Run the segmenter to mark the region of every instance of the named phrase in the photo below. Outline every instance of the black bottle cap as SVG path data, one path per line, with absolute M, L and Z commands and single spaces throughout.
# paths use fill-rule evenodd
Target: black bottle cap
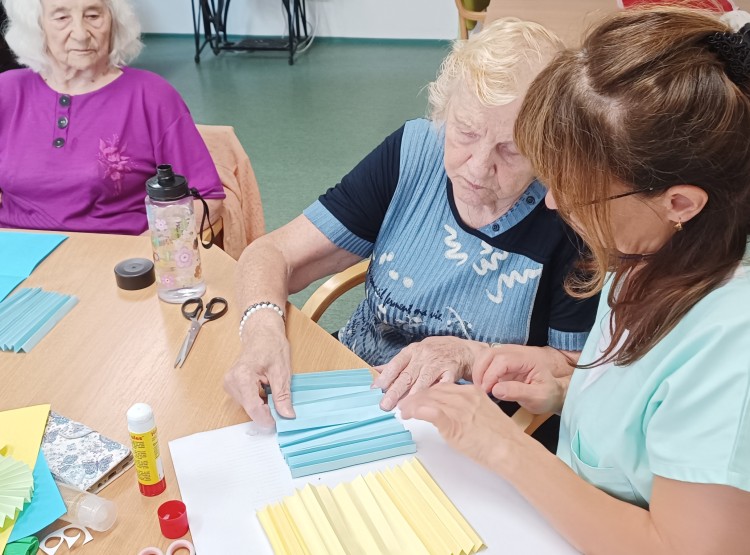
M 174 174 L 172 166 L 168 164 L 157 165 L 157 175 L 147 180 L 146 185 L 146 190 L 148 195 L 152 200 L 161 201 L 169 201 L 181 199 L 190 195 L 188 183 L 185 177 L 181 175 Z
M 114 270 L 118 287 L 125 290 L 137 290 L 145 288 L 149 286 L 155 282 L 155 276 L 154 265 L 151 260 L 140 258 L 132 258 L 120 262 L 115 266 Z

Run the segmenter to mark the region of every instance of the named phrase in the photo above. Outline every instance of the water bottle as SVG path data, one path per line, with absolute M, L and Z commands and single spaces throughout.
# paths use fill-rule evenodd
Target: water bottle
M 145 199 L 148 222 L 151 238 L 158 296 L 164 301 L 171 303 L 180 303 L 189 298 L 202 296 L 207 288 L 202 277 L 199 247 L 199 239 L 194 215 L 193 200 L 186 177 L 174 173 L 171 165 L 165 164 L 157 166 L 157 174 L 146 182 L 147 195 Z

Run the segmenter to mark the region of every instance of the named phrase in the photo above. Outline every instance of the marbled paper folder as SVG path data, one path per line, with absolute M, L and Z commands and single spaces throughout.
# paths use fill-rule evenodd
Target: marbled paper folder
M 368 369 L 357 369 L 293 375 L 291 387 L 296 417 L 292 419 L 283 418 L 275 410 L 273 395 L 269 395 L 269 405 L 276 422 L 279 446 L 294 478 L 416 452 L 416 448 L 411 435 L 393 414 L 382 410 L 379 406 L 383 393 L 376 389 L 371 389 L 372 375 Z
M 85 491 L 96 493 L 134 464 L 132 454 L 129 448 L 122 444 L 105 437 L 84 425 L 51 411 L 42 443 L 42 448 L 52 474 L 60 481 Z

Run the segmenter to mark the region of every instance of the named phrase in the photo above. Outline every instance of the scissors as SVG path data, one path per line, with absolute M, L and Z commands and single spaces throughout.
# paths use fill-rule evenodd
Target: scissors
M 187 540 L 181 539 L 182 540 L 177 540 L 171 543 L 167 549 L 166 553 L 155 547 L 148 547 L 140 551 L 138 555 L 174 555 L 178 550 L 185 549 L 188 551 L 188 555 L 195 555 L 194 545 Z
M 191 322 L 190 328 L 186 336 L 174 365 L 174 367 L 182 366 L 190 351 L 200 330 L 204 323 L 220 318 L 227 312 L 228 304 L 224 298 L 218 297 L 212 298 L 205 306 L 205 312 L 203 312 L 204 306 L 202 299 L 197 297 L 186 300 L 182 305 L 181 310 L 183 316 Z

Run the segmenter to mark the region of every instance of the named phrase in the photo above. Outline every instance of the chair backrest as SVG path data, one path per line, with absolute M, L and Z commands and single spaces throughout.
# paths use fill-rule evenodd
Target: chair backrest
M 460 39 L 468 39 L 468 32 L 474 27 L 477 22 L 484 22 L 486 14 L 486 9 L 490 0 L 455 0 L 456 5 L 458 10 Z
M 223 204 L 222 222 L 223 230 L 223 249 L 236 260 L 248 244 L 265 233 L 265 224 L 260 193 L 250 161 L 231 126 L 196 125 L 215 164 L 226 194 Z

